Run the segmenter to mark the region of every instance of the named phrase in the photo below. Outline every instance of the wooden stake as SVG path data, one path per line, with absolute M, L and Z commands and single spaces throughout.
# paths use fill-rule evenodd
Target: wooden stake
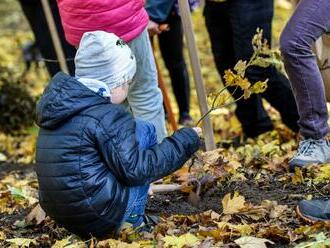
M 179 6 L 181 18 L 182 19 L 183 27 L 189 51 L 189 55 L 193 73 L 195 85 L 199 102 L 199 106 L 201 114 L 202 115 L 208 112 L 208 107 L 205 88 L 202 76 L 200 63 L 196 44 L 193 30 L 190 9 L 189 5 L 188 0 L 179 0 Z M 206 151 L 214 150 L 216 148 L 214 140 L 214 135 L 213 131 L 212 124 L 209 117 L 206 117 L 203 122 L 203 134 L 204 132 Z
M 149 186 L 152 193 L 168 192 L 179 191 L 181 190 L 182 186 L 178 184 L 153 184 Z
M 65 57 L 57 29 L 55 23 L 51 10 L 48 0 L 41 0 L 42 5 L 44 13 L 46 17 L 47 22 L 50 32 L 53 43 L 59 64 L 62 71 L 68 74 L 69 74 L 69 72 L 66 61 Z

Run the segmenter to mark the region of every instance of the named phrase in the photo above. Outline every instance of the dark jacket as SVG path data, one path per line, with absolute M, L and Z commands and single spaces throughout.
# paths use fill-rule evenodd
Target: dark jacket
M 101 236 L 117 230 L 120 225 L 127 206 L 128 197 L 132 186 L 148 184 L 173 172 L 182 166 L 199 147 L 199 139 L 194 130 L 187 128 L 179 130 L 172 136 L 167 138 L 160 144 L 146 150 L 139 150 L 135 135 L 135 122 L 132 116 L 123 106 L 111 104 L 109 100 L 98 95 L 73 78 L 63 73 L 58 73 L 49 84 L 37 106 L 37 124 L 41 127 L 37 143 L 37 152 L 36 156 L 40 203 L 46 213 L 72 232 L 82 236 L 90 235 Z
M 160 23 L 165 22 L 173 9 L 174 4 L 176 0 L 147 0 L 147 1 L 145 5 L 145 9 L 146 9 L 151 20 L 157 23 Z

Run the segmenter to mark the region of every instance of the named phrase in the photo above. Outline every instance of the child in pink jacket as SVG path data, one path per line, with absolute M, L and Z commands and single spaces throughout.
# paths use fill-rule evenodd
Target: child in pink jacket
M 162 94 L 158 87 L 157 74 L 151 46 L 146 28 L 148 23 L 148 15 L 145 10 L 143 0 L 57 0 L 63 26 L 66 38 L 69 43 L 77 47 L 82 36 L 85 32 L 101 30 L 115 34 L 127 42 L 135 56 L 137 61 L 137 70 L 135 78 L 127 99 L 134 116 L 150 122 L 156 127 L 158 142 L 165 138 L 166 134 Z

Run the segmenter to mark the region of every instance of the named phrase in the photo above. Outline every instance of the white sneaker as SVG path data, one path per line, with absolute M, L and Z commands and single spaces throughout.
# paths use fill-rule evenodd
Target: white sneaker
M 330 162 L 330 144 L 329 140 L 325 139 L 320 139 L 318 140 L 309 138 L 301 141 L 300 140 L 297 152 L 294 156 L 289 162 L 289 166 L 291 171 L 294 171 L 295 167 L 302 167 L 306 166 L 310 164 L 322 164 Z

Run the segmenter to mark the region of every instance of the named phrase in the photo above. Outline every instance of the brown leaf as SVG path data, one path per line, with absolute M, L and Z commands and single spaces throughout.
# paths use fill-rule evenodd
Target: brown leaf
M 37 225 L 41 224 L 45 219 L 46 218 L 46 214 L 42 208 L 41 208 L 40 204 L 37 204 L 33 209 L 26 217 L 26 219 L 25 219 L 27 224 L 31 224 L 35 223 Z

